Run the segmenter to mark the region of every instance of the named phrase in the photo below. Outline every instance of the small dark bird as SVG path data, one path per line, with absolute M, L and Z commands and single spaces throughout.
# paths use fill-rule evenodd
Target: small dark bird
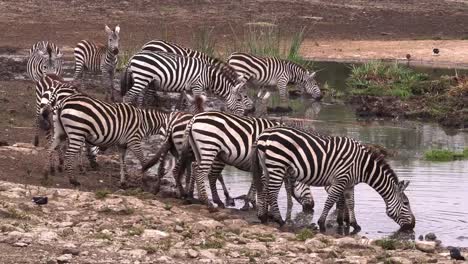
M 32 199 L 33 202 L 38 205 L 44 205 L 48 203 L 48 197 L 44 196 L 34 196 Z
M 461 254 L 459 249 L 454 247 L 450 249 L 450 255 L 452 259 L 459 260 L 465 260 L 465 259 Z
M 411 59 L 411 55 L 410 54 L 406 54 L 406 59 L 409 60 Z
M 433 51 L 433 55 L 439 55 L 439 51 L 440 52 L 438 48 L 434 48 Z

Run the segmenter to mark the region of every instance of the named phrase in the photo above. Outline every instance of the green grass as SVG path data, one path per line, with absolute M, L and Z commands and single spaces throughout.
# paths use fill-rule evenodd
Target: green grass
M 311 229 L 303 228 L 297 233 L 296 234 L 296 239 L 300 241 L 306 241 L 306 240 L 314 237 L 315 235 L 315 234 Z
M 194 31 L 192 38 L 193 46 L 195 50 L 202 52 L 212 57 L 215 57 L 215 53 L 216 39 L 213 33 L 214 28 L 211 28 L 203 27 Z
M 386 250 L 393 250 L 397 249 L 400 245 L 400 241 L 399 241 L 395 239 L 383 238 L 385 239 L 379 239 L 375 241 L 375 244 Z
M 357 66 L 355 65 L 352 66 L 351 73 L 347 81 L 347 85 L 351 90 L 351 94 L 356 95 L 389 96 L 395 96 L 406 99 L 420 92 L 421 86 L 425 85 L 425 81 L 428 80 L 428 75 L 423 73 L 418 73 L 402 65 L 395 63 L 386 63 L 379 61 L 374 61 Z
M 213 238 L 206 240 L 202 245 L 201 243 L 200 248 L 205 249 L 220 249 L 224 247 L 225 246 L 225 242 L 219 239 L 214 239 Z
M 130 236 L 139 236 L 143 234 L 144 230 L 144 228 L 142 227 L 132 227 L 128 230 L 127 231 L 127 235 Z
M 124 50 L 119 53 L 116 68 L 119 72 L 124 69 L 127 65 L 132 56 L 139 51 L 140 51 L 140 47 L 135 46 Z
M 424 153 L 424 158 L 429 161 L 450 161 L 462 159 L 468 159 L 468 148 L 466 148 L 461 152 L 456 152 L 444 149 L 433 149 L 428 151 Z
M 95 195 L 96 199 L 105 199 L 110 193 L 111 195 L 111 191 L 107 189 L 100 189 L 95 191 Z
M 313 69 L 313 63 L 304 59 L 299 53 L 300 48 L 302 45 L 306 31 L 305 26 L 297 31 L 287 35 L 280 31 L 277 25 L 268 23 L 248 23 L 241 34 L 231 29 L 235 39 L 232 41 L 227 49 L 229 53 L 236 52 L 244 52 L 264 57 L 275 57 L 292 61 L 308 69 Z

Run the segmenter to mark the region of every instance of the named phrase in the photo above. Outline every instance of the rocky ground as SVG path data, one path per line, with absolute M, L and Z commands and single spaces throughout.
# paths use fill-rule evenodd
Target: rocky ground
M 102 191 L 89 192 L 67 189 L 50 188 L 0 181 L 0 262 L 5 263 L 191 263 L 456 263 L 449 257 L 447 249 L 437 248 L 435 242 L 425 242 L 407 243 L 402 247 L 391 250 L 380 242 L 367 239 L 359 236 L 343 237 L 334 237 L 303 231 L 297 233 L 281 232 L 274 226 L 249 223 L 226 209 L 213 212 L 200 205 L 183 205 L 179 201 L 168 199 L 154 199 L 152 195 L 145 193 L 135 193 L 131 196 L 123 191 L 112 193 Z M 36 205 L 31 200 L 33 196 L 48 196 L 48 205 Z

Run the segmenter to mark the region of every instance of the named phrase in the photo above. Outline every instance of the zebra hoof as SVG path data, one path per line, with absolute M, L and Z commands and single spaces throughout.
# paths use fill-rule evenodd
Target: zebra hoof
M 313 203 L 311 204 L 304 204 L 303 207 L 303 212 L 307 214 L 312 214 L 314 211 L 314 205 Z
M 244 204 L 244 206 L 239 209 L 242 211 L 249 211 L 250 210 L 250 206 L 248 202 Z
M 258 217 L 262 224 L 266 224 L 268 221 L 268 214 L 263 214 L 265 215 L 258 216 Z
M 220 201 L 215 201 L 216 205 L 217 203 L 218 208 L 223 208 L 224 210 L 225 206 L 224 203 Z
M 63 167 L 61 166 L 57 166 L 57 171 L 60 173 L 64 172 L 63 171 Z
M 98 169 L 99 171 L 99 164 L 95 161 L 90 161 L 90 166 L 92 169 L 97 171 Z
M 318 222 L 318 224 L 320 232 L 324 232 L 326 231 L 325 220 L 319 219 Z
M 350 226 L 353 227 L 353 232 L 351 233 L 355 234 L 361 231 L 361 227 L 356 223 L 351 223 Z
M 81 185 L 80 182 L 75 179 L 69 179 L 69 183 L 75 187 L 77 187 Z
M 234 207 L 235 205 L 235 200 L 233 198 L 229 197 L 227 197 L 225 202 L 227 206 Z
M 37 135 L 34 137 L 34 139 L 33 143 L 36 148 L 39 144 L 39 139 Z

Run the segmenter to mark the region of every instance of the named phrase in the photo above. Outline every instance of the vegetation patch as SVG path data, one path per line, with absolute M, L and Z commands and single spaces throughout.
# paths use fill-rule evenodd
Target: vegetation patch
M 450 161 L 464 159 L 468 159 L 468 148 L 466 148 L 461 152 L 455 152 L 450 150 L 442 149 L 435 149 L 427 151 L 424 155 L 425 159 L 429 161 Z
M 379 239 L 374 241 L 375 245 L 379 246 L 384 249 L 387 250 L 406 249 L 410 248 L 414 248 L 414 243 L 410 242 L 402 241 L 395 239 L 387 238 L 383 238 L 385 239 Z
M 95 195 L 96 199 L 105 199 L 110 193 L 111 195 L 111 191 L 107 189 L 100 189 L 95 191 Z
M 220 249 L 224 247 L 225 246 L 225 242 L 223 240 L 215 238 L 210 238 L 200 245 L 201 250 L 202 249 Z
M 347 81 L 348 86 L 352 95 L 390 96 L 395 96 L 402 99 L 406 99 L 416 94 L 420 93 L 425 82 L 428 78 L 428 74 L 418 73 L 400 64 L 394 63 L 390 64 L 379 61 L 374 61 L 357 66 L 353 64 L 350 76 Z
M 143 234 L 144 230 L 144 228 L 142 227 L 134 227 L 136 226 L 132 227 L 128 230 L 127 231 L 127 235 L 130 236 L 139 236 Z
M 316 233 L 310 229 L 306 228 L 304 228 L 300 230 L 296 233 L 296 239 L 300 241 L 306 241 L 306 240 L 314 237 Z

